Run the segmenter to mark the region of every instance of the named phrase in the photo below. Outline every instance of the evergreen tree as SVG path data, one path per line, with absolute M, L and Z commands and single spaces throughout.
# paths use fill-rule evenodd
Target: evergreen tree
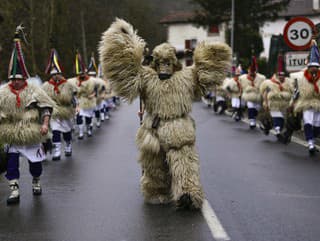
M 263 50 L 263 44 L 259 29 L 266 21 L 275 20 L 279 15 L 279 13 L 287 7 L 291 0 L 280 0 L 276 1 L 272 0 L 234 0 L 235 4 L 235 10 L 234 14 L 235 18 L 234 25 L 234 53 L 239 56 L 239 60 L 245 67 L 249 63 L 252 52 L 258 57 Z M 201 9 L 196 10 L 196 16 L 194 20 L 199 26 L 205 26 L 218 25 L 222 23 L 230 23 L 231 19 L 232 4 L 232 0 L 189 0 Z M 227 33 L 228 38 L 227 41 L 230 41 L 230 27 Z

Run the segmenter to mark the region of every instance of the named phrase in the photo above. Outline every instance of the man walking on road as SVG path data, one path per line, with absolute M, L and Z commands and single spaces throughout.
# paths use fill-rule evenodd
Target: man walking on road
M 26 80 L 29 76 L 28 72 L 25 65 L 20 42 L 20 34 L 23 30 L 21 26 L 18 26 L 15 34 L 14 43 L 14 48 L 11 57 L 9 69 L 9 82 L 0 88 L 0 140 L 7 144 L 8 162 L 6 176 L 9 182 L 10 194 L 7 200 L 8 205 L 19 203 L 20 197 L 18 180 L 20 176 L 19 167 L 19 157 L 21 153 L 29 161 L 29 169 L 32 176 L 32 190 L 34 195 L 41 195 L 42 191 L 40 183 L 40 177 L 42 173 L 42 162 L 46 157 L 41 143 L 46 139 L 49 127 L 49 122 L 54 103 L 46 93 L 39 87 L 32 84 L 28 84 Z

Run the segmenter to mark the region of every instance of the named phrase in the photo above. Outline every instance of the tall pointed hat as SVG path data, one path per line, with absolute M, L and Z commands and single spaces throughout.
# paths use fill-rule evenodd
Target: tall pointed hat
M 79 52 L 77 50 L 75 61 L 75 71 L 76 75 L 80 75 L 85 73 L 87 72 L 86 69 L 85 65 L 81 56 Z
M 235 71 L 235 75 L 241 75 L 242 73 L 242 68 L 241 64 L 239 64 Z
M 47 66 L 45 72 L 47 74 L 53 75 L 54 74 L 61 74 L 62 72 L 61 64 L 60 63 L 58 54 L 56 50 L 57 49 L 51 49 L 51 50 Z
M 310 51 L 308 67 L 313 66 L 320 67 L 319 61 L 320 63 L 320 57 L 319 50 L 317 44 L 315 40 L 312 40 Z
M 278 54 L 277 65 L 277 74 L 280 75 L 285 75 L 284 66 L 284 58 L 282 53 L 280 53 Z
M 255 56 L 252 56 L 251 61 L 249 68 L 250 72 L 253 73 L 257 72 L 258 71 L 258 67 L 257 63 L 256 58 Z
M 95 60 L 93 52 L 90 59 L 90 62 L 88 66 L 88 70 L 87 71 L 88 75 L 92 76 L 96 76 L 98 71 L 98 70 Z
M 24 34 L 22 25 L 18 25 L 16 29 L 14 39 L 14 45 L 10 60 L 8 72 L 8 79 L 26 79 L 30 76 L 26 67 L 21 46 L 21 35 Z

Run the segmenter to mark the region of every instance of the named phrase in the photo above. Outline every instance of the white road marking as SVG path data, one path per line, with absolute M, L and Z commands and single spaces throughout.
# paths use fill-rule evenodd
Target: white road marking
M 205 199 L 202 206 L 202 213 L 208 225 L 213 237 L 216 241 L 229 241 L 231 240 L 229 236 L 224 229 L 217 216 L 211 206 L 209 202 Z
M 211 206 L 209 202 L 205 199 L 203 203 L 202 210 L 202 214 L 204 217 L 208 225 L 213 237 L 216 241 L 229 241 L 231 240 L 228 234 L 227 234 L 218 218 Z M 291 141 L 292 142 L 299 144 L 303 146 L 308 147 L 308 146 L 307 142 L 296 137 L 292 136 Z M 249 124 L 249 120 L 245 119 L 242 119 L 242 122 Z M 275 131 L 272 130 L 269 132 L 275 135 Z M 316 147 L 320 149 L 320 146 L 315 145 Z M 232 115 L 228 113 L 227 113 L 227 115 Z

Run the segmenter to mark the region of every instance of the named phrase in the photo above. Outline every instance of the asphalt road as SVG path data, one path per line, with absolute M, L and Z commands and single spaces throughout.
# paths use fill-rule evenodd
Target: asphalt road
M 21 160 L 21 176 L 20 180 L 21 198 L 19 206 L 6 207 L 6 198 L 9 192 L 5 178 L 0 179 L 0 241 L 7 241 L 158 241 L 203 241 L 214 240 L 208 225 L 201 212 L 177 211 L 171 206 L 155 206 L 144 204 L 139 188 L 140 168 L 136 161 L 138 155 L 134 141 L 139 122 L 137 115 L 138 103 L 132 105 L 122 104 L 118 110 L 112 113 L 112 118 L 99 129 L 94 131 L 94 137 L 79 141 L 75 139 L 73 157 L 56 162 L 48 161 L 44 162 L 44 173 L 42 178 L 43 196 L 33 198 L 31 190 L 31 178 L 25 161 Z M 201 178 L 207 198 L 225 230 L 232 241 L 320 241 L 320 209 L 319 205 L 320 197 L 320 156 L 310 159 L 305 147 L 292 143 L 287 146 L 279 145 L 273 136 L 264 136 L 258 130 L 250 131 L 246 123 L 236 123 L 227 116 L 217 116 L 202 103 L 195 103 L 192 115 L 196 119 L 197 129 L 197 146 L 201 161 Z

